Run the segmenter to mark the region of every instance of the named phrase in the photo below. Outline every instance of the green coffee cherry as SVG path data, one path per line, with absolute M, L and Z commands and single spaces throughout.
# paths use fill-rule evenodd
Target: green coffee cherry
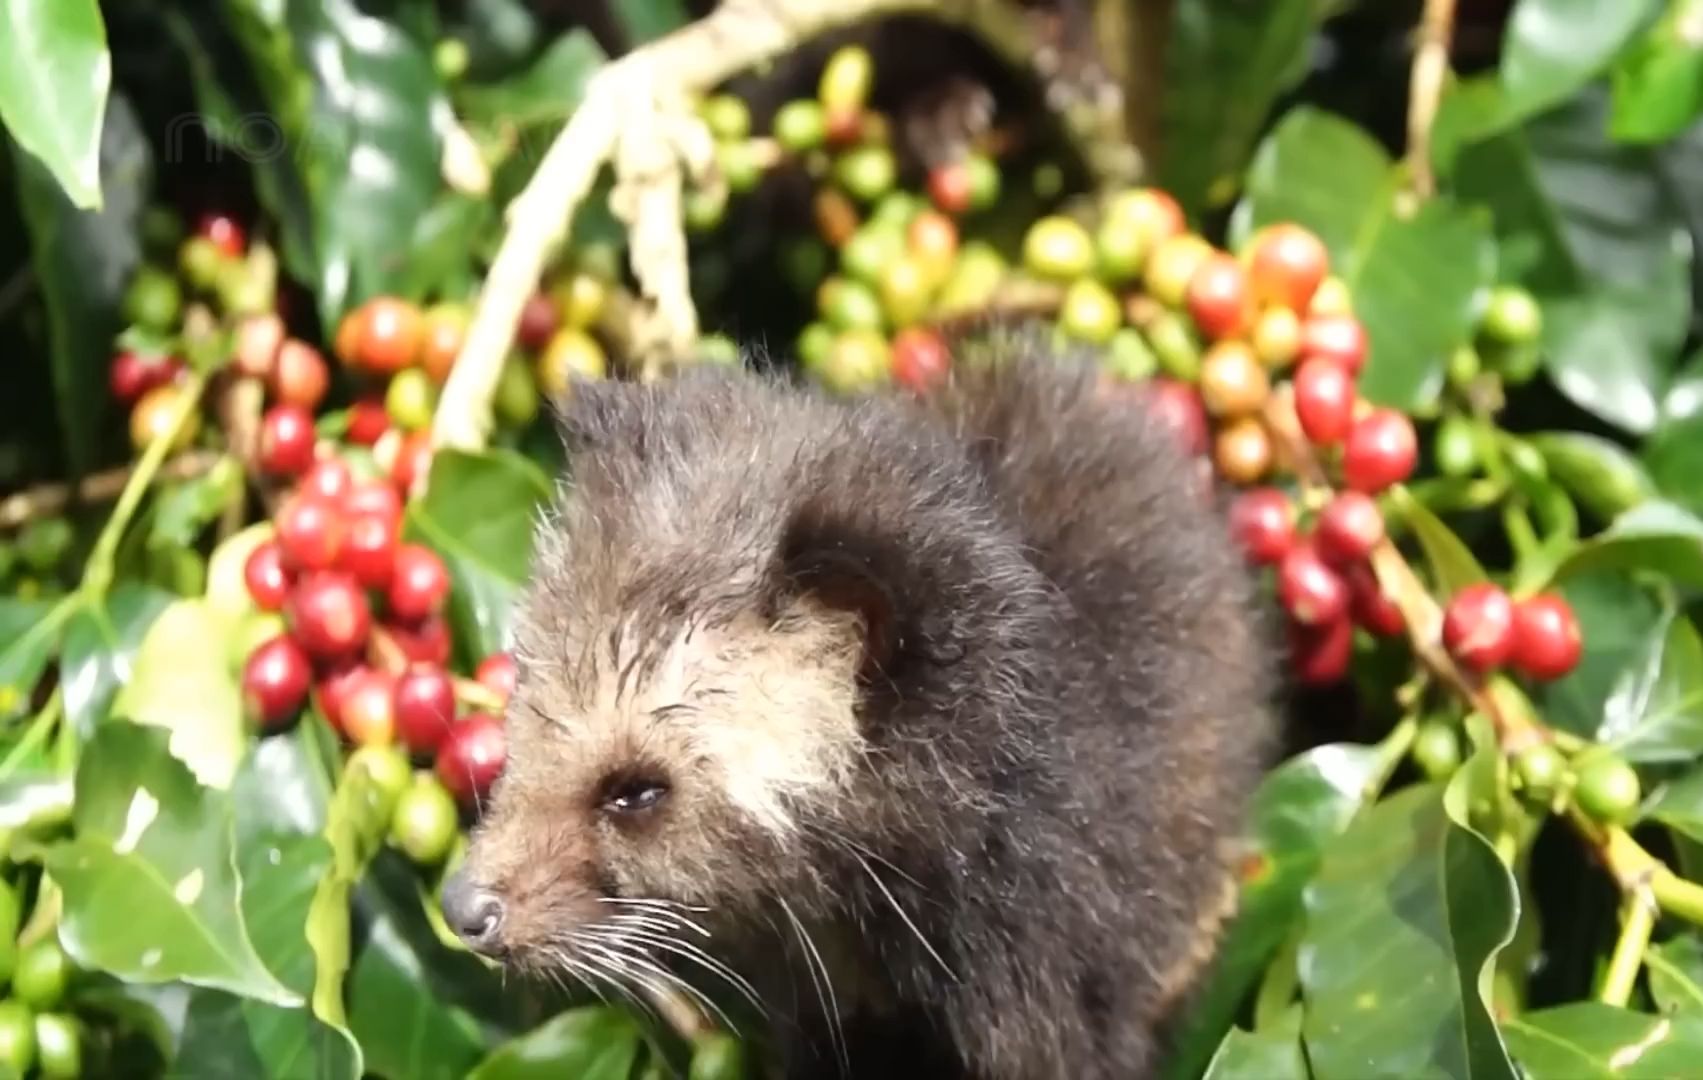
M 1168 375 L 1181 380 L 1192 382 L 1198 378 L 1200 370 L 1200 349 L 1190 320 L 1176 312 L 1165 311 L 1153 319 L 1146 327 L 1147 340 L 1158 359 L 1159 365 Z
M 1551 799 L 1563 780 L 1567 767 L 1565 758 L 1552 744 L 1544 743 L 1530 747 L 1518 754 L 1513 761 L 1514 771 L 1523 795 L 1534 803 L 1546 803 Z
M 139 268 L 126 291 L 122 303 L 122 313 L 128 321 L 157 332 L 166 333 L 176 328 L 182 310 L 182 292 L 176 277 L 157 267 L 146 264 Z
M 21 950 L 13 977 L 13 995 L 23 1004 L 36 1011 L 53 1009 L 62 1001 L 71 971 L 71 964 L 55 937 L 46 937 Z
M 820 378 L 829 389 L 842 393 L 854 393 L 874 387 L 885 381 L 890 371 L 890 348 L 886 339 L 877 331 L 870 329 L 849 329 L 837 336 L 819 370 Z
M 1117 298 L 1101 283 L 1091 278 L 1083 278 L 1072 284 L 1066 293 L 1060 314 L 1060 325 L 1071 337 L 1094 344 L 1102 344 L 1108 341 L 1121 325 L 1122 313 Z
M 730 191 L 736 194 L 748 192 L 756 187 L 762 175 L 761 167 L 751 144 L 746 141 L 722 143 L 717 149 L 717 163 Z
M 989 158 L 980 154 L 970 154 L 965 157 L 963 163 L 968 172 L 969 201 L 971 211 L 985 210 L 997 202 L 1001 189 L 1001 176 L 998 166 Z
M 831 325 L 840 330 L 878 330 L 882 327 L 884 319 L 881 301 L 870 287 L 861 282 L 842 279 L 833 283 L 833 287 L 826 292 L 827 298 L 823 313 Z
M 1448 416 L 1439 424 L 1433 444 L 1433 455 L 1437 469 L 1442 475 L 1456 478 L 1476 475 L 1481 464 L 1477 433 L 1471 421 L 1462 416 Z
M 727 204 L 727 190 L 722 187 L 709 188 L 695 188 L 688 191 L 683 200 L 683 218 L 688 228 L 694 232 L 707 232 L 718 226 L 724 218 Z
M 47 573 L 56 569 L 66 557 L 74 539 L 73 531 L 69 522 L 60 516 L 34 520 L 26 525 L 16 540 L 17 553 L 28 568 L 39 573 Z
M 1452 352 L 1447 363 L 1447 380 L 1457 390 L 1465 391 L 1477 378 L 1483 370 L 1482 358 L 1472 345 L 1461 345 Z
M 203 292 L 211 292 L 219 281 L 221 269 L 229 260 L 213 240 L 205 236 L 195 235 L 185 240 L 179 251 L 179 270 L 193 287 Z
M 1117 330 L 1108 342 L 1105 363 L 1107 370 L 1119 378 L 1131 381 L 1138 381 L 1150 378 L 1158 369 L 1158 360 L 1140 332 L 1130 327 L 1124 327 Z
M 1490 294 L 1480 328 L 1486 338 L 1498 344 L 1510 346 L 1531 345 L 1540 338 L 1542 327 L 1542 312 L 1535 298 L 1526 290 L 1513 286 L 1497 286 Z
M 9 1069 L 13 1074 L 21 1077 L 27 1074 L 36 1062 L 36 1034 L 33 1014 L 24 1004 L 15 1000 L 0 1001 L 0 1068 Z
M 737 96 L 729 94 L 717 94 L 705 99 L 700 109 L 700 115 L 716 139 L 727 142 L 745 139 L 750 134 L 751 122 L 749 110 L 745 102 Z
M 1098 271 L 1109 282 L 1126 282 L 1138 279 L 1147 253 L 1147 239 L 1139 223 L 1126 217 L 1109 216 L 1101 222 L 1095 234 L 1095 242 Z
M 1060 281 L 1067 281 L 1086 276 L 1093 271 L 1095 255 L 1093 242 L 1086 230 L 1077 222 L 1061 216 L 1049 216 L 1036 221 L 1026 234 L 1023 246 L 1024 265 L 1037 276 Z
M 1607 825 L 1622 825 L 1628 823 L 1636 813 L 1641 797 L 1641 786 L 1636 770 L 1621 757 L 1613 753 L 1597 752 L 1579 766 L 1573 796 L 1578 808 L 1592 819 Z
M 927 311 L 930 299 L 930 283 L 926 270 L 919 261 L 908 256 L 901 256 L 888 262 L 880 278 L 880 297 L 889 321 L 893 326 L 902 327 L 918 322 Z
M 834 175 L 839 186 L 856 199 L 865 203 L 872 203 L 891 190 L 897 178 L 897 167 L 892 151 L 885 146 L 857 146 L 843 153 L 835 162 Z
M 855 112 L 862 109 L 867 99 L 873 80 L 873 60 L 868 50 L 860 46 L 844 46 L 833 52 L 824 68 L 818 84 L 818 97 L 821 104 L 827 111 L 836 113 Z
M 58 1013 L 39 1013 L 34 1020 L 34 1029 L 36 1056 L 40 1076 L 45 1080 L 74 1080 L 82 1075 L 81 1026 L 74 1017 Z
M 392 377 L 385 396 L 386 411 L 396 425 L 406 431 L 422 430 L 431 423 L 437 400 L 437 389 L 423 369 L 412 367 L 398 372 Z
M 904 236 L 897 228 L 883 227 L 872 223 L 861 228 L 847 240 L 840 253 L 841 267 L 850 276 L 862 282 L 873 285 L 879 282 L 888 263 L 900 256 L 904 249 Z
M 824 141 L 826 132 L 825 115 L 819 102 L 807 100 L 796 100 L 783 105 L 775 114 L 773 126 L 774 137 L 786 151 L 796 154 L 819 148 Z
M 524 428 L 536 418 L 540 405 L 540 397 L 536 379 L 529 364 L 518 354 L 511 354 L 505 360 L 501 370 L 493 404 L 498 421 L 509 428 Z
M 813 371 L 820 368 L 826 361 L 834 341 L 834 331 L 824 322 L 813 322 L 806 325 L 800 334 L 797 345 L 800 362 L 805 369 Z
M 458 834 L 459 814 L 454 799 L 433 774 L 422 771 L 401 793 L 396 804 L 390 828 L 390 839 L 393 844 L 420 865 L 435 865 L 447 856 Z
M 1435 780 L 1447 778 L 1459 768 L 1462 760 L 1462 752 L 1459 737 L 1454 725 L 1442 720 L 1431 719 L 1422 722 L 1415 736 L 1410 752 L 1415 763 L 1428 778 Z

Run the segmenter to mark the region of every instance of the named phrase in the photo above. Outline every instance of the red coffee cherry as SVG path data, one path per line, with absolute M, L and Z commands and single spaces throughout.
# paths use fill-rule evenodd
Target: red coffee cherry
M 372 446 L 389 430 L 390 424 L 389 414 L 381 398 L 368 398 L 355 401 L 348 410 L 348 423 L 345 435 L 347 441 L 355 445 Z
M 349 491 L 343 498 L 341 505 L 344 512 L 351 517 L 362 515 L 376 515 L 388 521 L 393 529 L 399 529 L 403 512 L 403 504 L 400 496 L 392 486 L 377 479 L 367 479 L 354 482 Z
M 1246 330 L 1252 321 L 1253 312 L 1246 274 L 1239 261 L 1225 252 L 1214 252 L 1203 259 L 1190 278 L 1186 296 L 1188 308 L 1197 326 L 1212 340 L 1237 336 Z
M 272 475 L 295 475 L 307 469 L 313 461 L 316 434 L 312 414 L 303 406 L 292 404 L 279 404 L 268 409 L 263 416 L 258 451 L 258 462 L 262 470 Z
M 1289 643 L 1291 668 L 1297 681 L 1306 686 L 1323 686 L 1338 683 L 1346 677 L 1352 656 L 1353 626 L 1347 619 L 1341 618 L 1318 626 L 1310 626 L 1293 622 L 1289 623 Z
M 1384 519 L 1378 505 L 1370 496 L 1358 491 L 1346 491 L 1336 494 L 1320 515 L 1316 529 L 1319 552 L 1328 562 L 1343 566 L 1363 561 L 1386 535 Z
M 352 576 L 364 587 L 372 589 L 386 589 L 392 579 L 399 538 L 393 521 L 378 513 L 365 513 L 350 516 L 338 567 Z
M 442 667 L 435 665 L 414 665 L 397 678 L 394 690 L 394 716 L 396 735 L 410 751 L 421 754 L 435 754 L 450 728 L 455 716 L 455 698 L 452 680 Z
M 1534 679 L 1549 680 L 1563 677 L 1576 667 L 1582 654 L 1582 637 L 1577 618 L 1567 601 L 1557 594 L 1545 593 L 1523 600 L 1515 605 L 1512 662 L 1517 669 Z
M 416 622 L 394 621 L 387 623 L 386 628 L 391 637 L 410 661 L 420 663 L 446 665 L 451 661 L 452 641 L 446 622 L 439 616 L 434 615 Z
M 394 678 L 388 674 L 368 668 L 351 677 L 343 689 L 340 710 L 340 728 L 351 741 L 360 746 L 379 746 L 391 743 L 395 739 Z
M 498 696 L 506 703 L 513 695 L 517 680 L 517 671 L 513 656 L 506 652 L 498 652 L 487 657 L 480 662 L 475 672 L 475 680 Z
M 899 332 L 893 340 L 891 355 L 892 374 L 895 382 L 916 393 L 927 393 L 945 382 L 949 374 L 951 359 L 946 344 L 939 334 L 929 329 L 913 327 Z
M 364 663 L 354 658 L 343 658 L 325 666 L 325 671 L 315 686 L 314 695 L 319 708 L 334 729 L 341 734 L 345 734 L 343 723 L 343 703 L 351 686 L 355 685 L 370 668 Z
M 240 257 L 246 249 L 246 235 L 243 226 L 234 216 L 218 211 L 210 211 L 200 215 L 195 230 L 196 234 L 210 240 L 225 255 L 233 258 Z
M 485 796 L 506 764 L 506 736 L 500 721 L 485 713 L 472 713 L 452 726 L 439 749 L 436 762 L 436 771 L 441 782 L 463 806 L 475 807 Z
M 1237 495 L 1230 506 L 1229 519 L 1232 532 L 1250 559 L 1257 564 L 1276 564 L 1291 550 L 1296 538 L 1296 516 L 1294 507 L 1288 496 L 1280 490 L 1268 487 L 1249 490 Z
M 284 566 L 297 570 L 319 570 L 331 568 L 337 561 L 345 540 L 346 522 L 342 509 L 333 501 L 305 492 L 298 492 L 290 497 L 279 509 L 275 518 L 276 538 L 282 551 Z
M 285 564 L 281 545 L 275 540 L 268 540 L 255 547 L 244 563 L 244 577 L 247 590 L 257 606 L 266 611 L 278 611 L 282 609 L 292 584 L 292 578 Z
M 1491 671 L 1507 661 L 1514 647 L 1514 605 L 1506 592 L 1494 583 L 1483 582 L 1467 586 L 1456 593 L 1446 606 L 1442 634 L 1444 646 L 1462 666 L 1479 673 Z
M 252 652 L 245 663 L 241 679 L 243 701 L 250 717 L 264 729 L 275 729 L 293 717 L 305 700 L 311 679 L 311 666 L 301 647 L 286 634 L 266 641 Z
M 312 656 L 328 660 L 353 655 L 365 645 L 371 626 L 371 614 L 366 597 L 352 577 L 334 572 L 319 572 L 305 577 L 296 585 L 286 603 L 286 619 L 295 638 Z
M 439 611 L 449 592 L 450 581 L 447 569 L 436 553 L 421 545 L 405 544 L 396 550 L 393 575 L 387 593 L 389 611 L 398 618 L 412 620 L 422 619 Z
M 1253 295 L 1259 303 L 1281 305 L 1297 313 L 1306 312 L 1318 287 L 1328 271 L 1328 254 L 1322 242 L 1306 228 L 1292 223 L 1279 223 L 1261 230 L 1255 238 L 1249 254 L 1248 274 Z
M 1161 377 L 1153 379 L 1147 386 L 1145 396 L 1147 406 L 1163 425 L 1171 429 L 1187 452 L 1193 454 L 1205 453 L 1208 443 L 1208 423 L 1203 404 L 1197 392 L 1190 384 L 1174 379 Z
M 1327 446 L 1341 441 L 1352 431 L 1355 396 L 1354 381 L 1343 367 L 1324 360 L 1310 360 L 1302 363 L 1296 370 L 1293 382 L 1295 412 L 1304 434 L 1314 445 Z
M 1300 354 L 1304 359 L 1322 359 L 1340 365 L 1352 376 L 1357 376 L 1365 365 L 1368 349 L 1368 343 L 1364 327 L 1350 314 L 1317 314 L 1309 317 L 1302 323 Z
M 1406 622 L 1399 607 L 1383 591 L 1369 565 L 1360 564 L 1348 568 L 1344 573 L 1350 589 L 1350 616 L 1353 622 L 1375 636 L 1392 637 L 1401 635 L 1406 630 Z
M 295 339 L 288 339 L 282 343 L 274 358 L 269 377 L 270 388 L 275 398 L 280 402 L 311 410 L 318 406 L 329 386 L 329 368 L 319 351 L 305 342 Z
M 1418 443 L 1413 425 L 1405 415 L 1390 409 L 1379 408 L 1373 410 L 1352 425 L 1345 445 L 1342 463 L 1343 480 L 1349 488 L 1370 494 L 1375 494 L 1411 476 L 1417 463 Z
M 1310 626 L 1319 626 L 1345 619 L 1347 613 L 1348 591 L 1345 580 L 1322 559 L 1313 543 L 1304 541 L 1294 546 L 1282 559 L 1278 566 L 1278 590 L 1280 601 L 1295 621 Z
M 939 165 L 930 171 L 927 178 L 927 188 L 934 205 L 943 212 L 956 216 L 968 212 L 972 201 L 972 185 L 971 172 L 967 163 L 961 160 Z

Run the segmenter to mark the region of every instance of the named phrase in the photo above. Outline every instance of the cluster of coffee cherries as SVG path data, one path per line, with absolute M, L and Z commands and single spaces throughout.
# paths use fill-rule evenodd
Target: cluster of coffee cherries
M 96 1043 L 95 1032 L 70 1010 L 74 1007 L 69 994 L 79 974 L 53 933 L 37 936 L 26 945 L 18 940 L 23 913 L 23 881 L 16 884 L 0 880 L 0 984 L 7 988 L 0 1005 L 0 1069 L 17 1076 L 31 1075 L 62 1080 L 86 1075 L 85 1043 Z
M 501 771 L 506 757 L 501 711 L 513 689 L 514 667 L 506 653 L 481 660 L 471 681 L 451 674 L 451 635 L 442 613 L 452 586 L 446 565 L 431 548 L 402 540 L 402 500 L 393 484 L 382 478 L 358 478 L 341 458 L 325 455 L 311 464 L 274 514 L 271 535 L 251 550 L 242 569 L 248 592 L 258 610 L 283 617 L 247 656 L 241 679 L 246 709 L 263 732 L 289 725 L 312 696 L 320 712 L 345 739 L 361 749 L 399 747 L 417 760 L 434 763 L 435 780 L 417 785 L 397 808 L 400 817 L 454 821 L 453 802 L 472 810 Z M 423 862 L 441 856 L 455 830 L 410 829 L 407 850 Z M 436 798 L 438 812 L 420 806 Z
M 122 301 L 121 312 L 129 324 L 131 340 L 122 343 L 109 364 L 108 383 L 111 394 L 129 410 L 129 432 L 133 446 L 140 451 L 164 433 L 177 409 L 188 364 L 171 347 L 180 332 L 188 301 L 203 300 L 230 314 L 260 313 L 273 305 L 273 281 L 264 266 L 248 261 L 249 245 L 245 227 L 230 214 L 212 211 L 202 214 L 190 236 L 179 238 L 183 224 L 171 210 L 157 207 L 149 213 L 146 224 L 150 246 L 157 251 L 177 243 L 177 267 L 156 259 L 144 262 L 133 275 Z M 179 446 L 188 445 L 199 432 L 199 418 L 193 417 L 179 432 Z

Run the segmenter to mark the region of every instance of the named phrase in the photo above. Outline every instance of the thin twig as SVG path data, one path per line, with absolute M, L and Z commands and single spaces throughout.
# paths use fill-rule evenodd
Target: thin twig
M 1624 1008 L 1629 1001 L 1648 948 L 1658 908 L 1657 903 L 1648 884 L 1627 891 L 1624 897 L 1622 927 L 1597 997 L 1602 1003 Z
M 1409 181 L 1413 192 L 1424 199 L 1434 194 L 1435 182 L 1431 158 L 1431 135 L 1447 73 L 1456 4 L 1456 0 L 1425 0 L 1411 72 L 1407 121 L 1407 146 L 1406 159 Z
M 70 505 L 112 500 L 120 496 L 135 466 L 127 464 L 83 477 L 75 487 L 62 483 L 45 484 L 15 493 L 0 500 L 0 530 L 16 528 L 35 519 L 60 513 Z M 197 450 L 181 454 L 164 463 L 159 472 L 160 479 L 176 481 L 194 479 L 211 470 L 224 455 L 212 450 Z

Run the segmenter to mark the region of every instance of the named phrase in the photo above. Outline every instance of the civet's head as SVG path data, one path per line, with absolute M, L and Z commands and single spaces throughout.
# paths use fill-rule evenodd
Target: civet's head
M 474 949 L 523 964 L 548 966 L 573 959 L 579 946 L 605 947 L 623 915 L 686 904 L 736 918 L 811 880 L 811 839 L 839 828 L 859 786 L 870 784 L 872 717 L 907 665 L 939 668 L 955 630 L 915 604 L 967 558 L 962 538 L 987 531 L 972 477 L 932 430 L 904 424 L 894 409 L 837 407 L 747 376 L 705 374 L 654 385 L 604 384 L 577 386 L 562 415 L 570 473 L 551 519 L 543 524 L 516 629 L 517 690 L 507 712 L 508 766 L 491 795 L 464 866 L 445 890 L 445 915 Z

